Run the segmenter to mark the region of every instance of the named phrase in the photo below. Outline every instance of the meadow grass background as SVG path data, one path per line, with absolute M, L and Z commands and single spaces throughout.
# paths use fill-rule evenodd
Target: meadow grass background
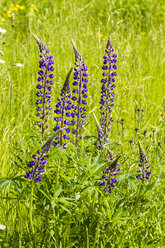
M 165 171 L 164 167 L 165 143 L 165 126 L 164 121 L 165 107 L 165 4 L 163 0 L 127 1 L 121 0 L 89 1 L 67 0 L 14 1 L 2 0 L 0 4 L 0 26 L 8 31 L 0 36 L 0 50 L 4 52 L 4 56 L 0 56 L 6 63 L 0 65 L 1 92 L 0 97 L 0 116 L 1 120 L 0 131 L 1 142 L 0 147 L 1 166 L 0 173 L 0 223 L 7 226 L 5 231 L 0 230 L 0 247 L 78 247 L 82 248 L 137 247 L 165 247 L 165 224 L 164 220 L 165 212 Z M 50 50 L 54 57 L 55 63 L 55 72 L 52 107 L 55 106 L 56 100 L 67 73 L 74 64 L 74 55 L 71 42 L 72 38 L 77 46 L 88 67 L 89 79 L 88 115 L 84 135 L 88 138 L 84 141 L 82 149 L 78 152 L 71 147 L 65 151 L 55 149 L 50 156 L 50 160 L 42 182 L 35 185 L 33 202 L 31 206 L 31 183 L 24 179 L 28 160 L 37 149 L 40 137 L 34 124 L 36 120 L 35 106 L 38 64 L 38 47 L 31 33 L 36 34 Z M 97 167 L 103 163 L 102 156 L 95 148 L 93 139 L 88 136 L 98 136 L 92 113 L 94 112 L 99 119 L 99 105 L 103 56 L 107 40 L 109 35 L 118 57 L 116 84 L 116 98 L 113 116 L 114 120 L 110 135 L 112 150 L 117 154 L 121 154 L 120 160 L 122 169 L 117 186 L 112 194 L 105 194 L 98 186 L 98 182 L 101 172 L 97 173 Z M 142 186 L 134 174 L 138 168 L 139 157 L 138 150 L 138 139 L 142 143 L 151 166 L 152 177 Z M 13 28 L 11 19 L 7 14 L 11 3 L 26 7 L 21 10 L 14 10 L 15 18 Z M 29 212 L 33 205 L 33 220 L 34 230 L 32 230 L 29 218 Z M 50 127 L 51 134 L 54 124 L 52 112 Z M 16 63 L 22 63 L 23 67 L 12 66 Z M 138 108 L 145 111 L 134 112 Z M 124 122 L 122 127 L 121 121 L 122 117 Z

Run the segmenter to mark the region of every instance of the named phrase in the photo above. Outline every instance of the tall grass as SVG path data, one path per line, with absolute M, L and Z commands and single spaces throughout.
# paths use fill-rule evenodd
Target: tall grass
M 0 178 L 1 201 L 0 208 L 0 223 L 8 227 L 4 230 L 0 230 L 0 246 L 5 247 L 85 247 L 103 248 L 108 247 L 164 247 L 165 240 L 164 231 L 164 189 L 165 185 L 164 176 L 165 134 L 164 118 L 165 112 L 165 62 L 164 16 L 165 6 L 164 1 L 137 1 L 111 0 L 103 1 L 84 1 L 72 0 L 42 1 L 24 1 L 12 2 L 25 6 L 25 10 L 15 11 L 14 27 L 11 26 L 11 19 L 6 17 L 4 22 L 0 21 L 0 26 L 8 31 L 4 34 L 0 34 L 0 48 L 4 53 L 5 64 L 0 64 L 1 87 L 0 130 L 1 141 L 0 148 L 1 163 Z M 89 98 L 87 124 L 84 131 L 84 140 L 81 150 L 77 152 L 71 144 L 67 150 L 55 149 L 50 153 L 49 162 L 42 182 L 34 186 L 32 199 L 31 183 L 24 179 L 27 164 L 33 151 L 37 151 L 39 136 L 34 125 L 36 120 L 35 109 L 38 61 L 38 49 L 31 33 L 36 34 L 49 48 L 55 59 L 55 75 L 52 107 L 54 107 L 67 73 L 75 61 L 71 41 L 73 39 L 86 62 L 89 73 Z M 114 121 L 110 132 L 111 146 L 115 154 L 120 154 L 121 171 L 118 183 L 112 194 L 106 194 L 98 186 L 104 164 L 102 153 L 95 148 L 97 130 L 93 116 L 94 112 L 99 120 L 99 103 L 100 97 L 102 57 L 109 34 L 118 57 L 118 66 L 116 82 L 116 98 L 113 115 Z M 138 140 L 141 140 L 151 166 L 151 178 L 143 183 L 136 180 L 136 172 L 139 163 Z M 0 16 L 7 12 L 11 2 L 7 0 L 0 2 Z M 29 12 L 31 3 L 37 7 L 39 11 Z M 53 116 L 51 116 L 50 125 L 50 135 L 54 126 Z M 16 63 L 22 63 L 23 67 L 12 66 Z M 31 226 L 30 224 L 29 211 L 31 216 Z

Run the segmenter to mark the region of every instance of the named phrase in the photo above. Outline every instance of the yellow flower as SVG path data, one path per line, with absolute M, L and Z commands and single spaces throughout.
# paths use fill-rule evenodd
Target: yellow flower
M 34 8 L 36 6 L 33 4 L 31 4 L 31 8 Z
M 97 33 L 97 35 L 99 38 L 103 38 L 103 34 Z
M 34 10 L 38 11 L 38 7 L 37 9 L 36 6 Z
M 19 6 L 19 10 L 20 9 L 22 10 L 26 8 L 23 6 Z
M 4 22 L 5 22 L 5 18 L 1 18 L 1 21 Z
M 13 8 L 14 11 L 18 11 L 18 8 L 16 7 Z
M 7 15 L 10 19 L 11 15 L 11 12 L 9 11 L 8 10 Z
M 11 7 L 15 6 L 13 5 L 15 4 L 10 4 Z

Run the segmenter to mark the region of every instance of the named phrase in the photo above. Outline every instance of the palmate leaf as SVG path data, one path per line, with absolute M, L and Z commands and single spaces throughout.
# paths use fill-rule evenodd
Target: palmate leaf
M 0 182 L 0 193 L 6 186 L 7 188 L 7 186 L 10 182 L 10 180 L 8 179 L 2 179 Z
M 3 189 L 4 191 L 5 187 L 8 191 L 9 193 L 13 185 L 13 181 L 12 178 L 3 178 L 5 179 L 1 179 L 0 182 L 0 191 L 1 193 Z

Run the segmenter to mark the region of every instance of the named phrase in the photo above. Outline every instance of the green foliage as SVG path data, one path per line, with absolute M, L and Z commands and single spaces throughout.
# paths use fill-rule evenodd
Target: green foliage
M 14 27 L 10 19 L 7 15 L 11 1 L 0 1 L 0 27 L 8 31 L 4 34 L 0 34 L 0 50 L 5 54 L 0 56 L 6 63 L 0 64 L 1 92 L 0 99 L 1 103 L 0 114 L 1 123 L 0 130 L 1 141 L 0 146 L 1 166 L 0 175 L 0 224 L 5 225 L 6 229 L 0 231 L 0 247 L 18 247 L 75 248 L 136 247 L 149 247 L 154 248 L 164 247 L 165 239 L 164 233 L 165 197 L 164 191 L 165 185 L 165 123 L 164 119 L 165 111 L 165 93 L 164 74 L 165 69 L 164 36 L 164 17 L 165 5 L 163 0 L 133 1 L 120 0 L 94 1 L 63 0 L 51 1 L 35 0 L 33 4 L 39 9 L 31 12 L 31 2 L 26 0 L 12 1 L 14 3 L 25 6 L 24 10 L 15 11 Z M 89 84 L 88 119 L 85 126 L 81 149 L 77 150 L 72 144 L 65 150 L 56 148 L 51 150 L 47 167 L 42 182 L 33 185 L 23 177 L 27 169 L 27 163 L 31 158 L 32 153 L 40 148 L 41 141 L 34 125 L 36 119 L 35 115 L 36 87 L 38 60 L 38 49 L 33 38 L 32 33 L 36 34 L 47 46 L 54 56 L 55 60 L 55 84 L 53 88 L 53 98 L 52 107 L 54 108 L 57 96 L 60 92 L 66 74 L 73 64 L 74 55 L 71 46 L 71 40 L 74 40 L 86 61 L 89 73 Z M 100 97 L 102 57 L 107 39 L 109 34 L 118 57 L 118 66 L 116 82 L 116 99 L 113 115 L 113 122 L 108 146 L 116 155 L 120 154 L 121 171 L 118 175 L 118 182 L 111 195 L 105 192 L 98 186 L 101 180 L 102 171 L 110 164 L 105 161 L 104 151 L 96 148 L 97 138 L 97 129 L 93 115 L 99 120 L 99 101 Z M 142 182 L 136 179 L 139 160 L 138 139 L 143 146 L 148 160 L 151 165 L 151 176 L 148 181 Z M 55 124 L 52 115 L 50 129 L 50 138 Z M 21 63 L 24 67 L 12 66 L 17 63 Z

